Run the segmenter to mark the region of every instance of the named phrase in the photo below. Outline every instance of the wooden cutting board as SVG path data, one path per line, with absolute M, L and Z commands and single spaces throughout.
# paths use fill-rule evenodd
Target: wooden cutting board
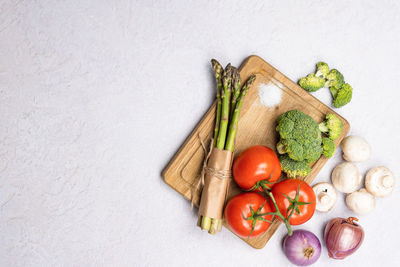
M 279 137 L 275 130 L 277 117 L 288 110 L 297 109 L 309 115 L 318 122 L 322 121 L 327 113 L 336 113 L 331 109 L 300 87 L 258 56 L 249 56 L 240 67 L 240 75 L 243 81 L 255 73 L 257 77 L 245 98 L 240 116 L 239 125 L 235 147 L 235 156 L 239 153 L 250 146 L 262 144 L 274 149 Z M 216 103 L 215 101 L 163 171 L 162 175 L 166 183 L 188 200 L 192 199 L 192 189 L 198 180 L 205 154 L 201 146 L 200 137 L 208 147 L 212 135 L 214 124 Z M 258 96 L 258 88 L 260 83 L 270 83 L 282 89 L 282 100 L 280 104 L 272 108 L 268 108 L 262 105 Z M 281 223 L 275 219 L 267 231 L 262 235 L 255 238 L 241 239 L 253 247 L 259 249 L 264 247 Z M 328 159 L 323 156 L 313 164 L 311 174 L 304 179 L 307 183 L 311 183 Z M 343 123 L 342 135 L 335 142 L 337 147 L 349 131 L 350 125 L 344 118 L 337 114 Z M 227 199 L 241 192 L 232 180 Z M 200 192 L 196 190 L 193 194 L 195 205 L 199 205 Z M 196 224 L 194 220 L 193 224 L 194 228 Z M 224 227 L 230 228 L 224 223 Z

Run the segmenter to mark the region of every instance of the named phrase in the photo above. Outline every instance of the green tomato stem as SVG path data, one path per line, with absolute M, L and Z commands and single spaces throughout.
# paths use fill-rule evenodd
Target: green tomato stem
M 272 193 L 269 191 L 263 186 L 262 187 L 263 191 L 266 193 L 273 203 L 276 210 L 274 213 L 274 215 L 278 217 L 284 222 L 288 232 L 288 235 L 291 236 L 292 234 L 292 229 L 288 219 L 283 216 L 278 207 L 274 197 Z

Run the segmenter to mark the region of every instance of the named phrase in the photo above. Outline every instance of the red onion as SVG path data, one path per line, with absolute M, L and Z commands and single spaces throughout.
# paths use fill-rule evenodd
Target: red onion
M 341 218 L 337 218 L 333 219 L 326 225 L 324 234 L 325 242 L 326 246 L 328 250 L 329 257 L 336 259 L 343 259 L 348 256 L 355 252 L 360 246 L 364 238 L 364 232 L 361 226 L 355 223 L 354 220 L 358 221 L 358 219 L 354 217 L 350 217 L 347 219 Z
M 300 266 L 305 266 L 310 265 L 317 261 L 320 256 L 321 252 L 321 244 L 318 238 L 311 232 L 304 230 L 295 230 L 291 236 L 287 235 L 284 240 L 283 245 L 283 249 L 285 254 L 290 261 L 294 264 Z

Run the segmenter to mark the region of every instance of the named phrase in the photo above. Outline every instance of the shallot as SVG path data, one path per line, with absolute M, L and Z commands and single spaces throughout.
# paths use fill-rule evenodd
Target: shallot
M 358 219 L 354 217 L 349 217 L 348 219 L 340 218 L 334 218 L 326 225 L 324 235 L 325 242 L 328 252 L 329 257 L 336 259 L 343 259 L 348 256 L 354 253 L 361 245 L 363 241 L 364 237 L 364 232 L 362 227 L 353 221 L 358 221 Z

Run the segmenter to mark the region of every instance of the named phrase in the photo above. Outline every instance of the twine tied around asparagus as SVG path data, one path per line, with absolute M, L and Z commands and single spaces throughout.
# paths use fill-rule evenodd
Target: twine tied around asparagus
M 202 167 L 199 179 L 194 187 L 192 187 L 191 194 L 191 209 L 193 209 L 195 198 L 195 193 L 199 190 L 201 191 L 204 185 L 204 181 L 206 174 L 209 174 L 219 179 L 224 179 L 231 178 L 232 174 L 230 170 L 217 170 L 213 168 L 208 167 L 207 164 L 212 152 L 214 141 L 212 137 L 210 141 L 210 145 L 209 149 L 207 149 L 202 138 L 201 137 L 199 132 L 198 134 L 198 138 L 200 142 L 202 148 L 205 154 L 205 156 Z

